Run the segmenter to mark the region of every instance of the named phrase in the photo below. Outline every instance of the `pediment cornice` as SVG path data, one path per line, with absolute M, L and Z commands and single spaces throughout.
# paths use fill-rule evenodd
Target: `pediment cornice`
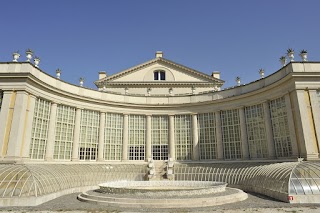
M 191 86 L 200 87 L 213 87 L 218 85 L 212 82 L 170 82 L 155 82 L 151 81 L 153 82 L 108 82 L 108 87 L 121 87 L 126 86 L 131 87 L 129 86 L 144 87 L 193 87 Z
M 160 58 L 156 58 L 151 60 L 150 60 L 146 62 L 133 67 L 120 72 L 110 76 L 104 78 L 96 81 L 94 82 L 97 83 L 107 81 L 112 81 L 121 77 L 128 74 L 144 68 L 150 66 L 160 60 L 158 59 Z
M 104 82 L 108 82 L 108 84 L 109 84 L 115 80 L 131 73 L 142 69 L 152 65 L 155 64 L 159 64 L 165 66 L 171 66 L 180 70 L 184 72 L 190 73 L 196 76 L 198 76 L 204 79 L 206 79 L 210 82 L 214 83 L 218 85 L 223 85 L 224 81 L 220 79 L 215 78 L 211 76 L 193 69 L 177 63 L 164 58 L 159 57 L 138 65 L 115 74 L 96 81 L 95 82 L 96 86 L 104 84 L 102 83 Z

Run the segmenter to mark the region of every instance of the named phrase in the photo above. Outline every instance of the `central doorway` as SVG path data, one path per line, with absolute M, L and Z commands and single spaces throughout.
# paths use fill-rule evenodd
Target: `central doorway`
M 152 148 L 152 152 L 153 160 L 168 160 L 168 145 L 153 145 Z
M 168 160 L 168 116 L 164 115 L 155 115 L 151 117 L 152 124 L 151 127 L 151 147 L 152 159 L 154 160 L 161 161 Z

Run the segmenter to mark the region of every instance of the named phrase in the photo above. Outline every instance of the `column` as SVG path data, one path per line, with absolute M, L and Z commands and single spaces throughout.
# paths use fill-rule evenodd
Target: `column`
M 72 154 L 72 161 L 78 161 L 79 159 L 79 147 L 80 133 L 81 115 L 81 110 L 82 109 L 78 108 L 76 110 L 75 124 L 74 133 L 73 147 Z
M 36 101 L 36 97 L 32 95 L 29 95 L 29 99 L 27 109 L 26 124 L 24 136 L 24 141 L 22 146 L 21 147 L 21 151 L 20 149 L 22 159 L 27 160 L 31 157 L 29 156 L 30 148 L 32 133 L 32 128 L 33 124 L 34 110 Z
M 99 134 L 98 151 L 98 161 L 103 161 L 104 159 L 103 153 L 104 151 L 104 133 L 105 121 L 106 113 L 102 112 L 100 114 L 100 119 Z M 107 152 L 106 154 L 108 154 Z
M 222 135 L 221 126 L 221 122 L 220 111 L 216 111 L 218 112 L 215 112 L 215 118 L 216 134 L 216 138 L 217 142 L 216 140 L 217 148 L 216 153 L 217 159 L 222 160 L 224 159 L 223 150 Z
M 193 153 L 192 158 L 195 162 L 196 161 L 200 160 L 199 148 L 198 131 L 198 127 L 197 114 L 192 114 L 192 129 L 193 145 Z
M 54 148 L 55 138 L 56 117 L 57 111 L 57 103 L 53 103 L 51 104 L 50 117 L 48 131 L 48 138 L 46 146 L 46 151 L 45 160 L 48 161 L 52 161 L 53 159 Z
M 151 137 L 151 115 L 147 115 L 146 118 L 146 156 L 145 160 L 148 161 L 148 159 L 152 157 L 151 152 L 152 152 Z
M 295 128 L 292 109 L 291 103 L 290 96 L 291 95 L 287 94 L 285 96 L 285 104 L 286 102 L 288 124 L 290 133 L 291 144 L 292 148 L 292 156 L 294 157 L 298 157 L 299 155 L 298 147 L 297 142 L 295 130 Z M 301 115 L 301 119 L 304 116 L 306 115 Z
M 272 125 L 271 120 L 271 116 L 270 112 L 269 103 L 268 102 L 264 102 L 263 105 L 264 114 L 264 118 L 266 130 L 266 136 L 267 144 L 268 148 L 269 158 L 272 159 L 276 158 L 275 146 L 273 138 Z
M 175 147 L 174 126 L 174 115 L 169 115 L 169 150 L 170 158 L 173 160 L 175 160 Z
M 241 107 L 239 110 L 240 123 L 241 131 L 242 150 L 242 158 L 245 159 L 249 159 L 249 153 L 247 137 L 246 124 L 245 114 L 244 107 Z
M 128 159 L 128 132 L 129 118 L 128 114 L 124 114 L 123 119 L 123 144 L 122 149 L 123 147 L 122 152 L 122 161 L 127 161 Z

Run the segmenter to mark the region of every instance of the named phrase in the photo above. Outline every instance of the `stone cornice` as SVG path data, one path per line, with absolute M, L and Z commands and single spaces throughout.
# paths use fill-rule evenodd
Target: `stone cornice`
M 207 79 L 211 81 L 217 81 L 215 82 L 219 83 L 223 84 L 225 81 L 216 78 L 206 74 L 198 71 L 194 69 L 188 67 L 172 61 L 164 58 L 160 58 L 160 62 L 164 62 L 173 66 L 178 67 L 183 70 L 191 72 L 196 75 L 200 76 Z
M 119 78 L 129 73 L 129 72 L 133 72 L 139 70 L 152 64 L 159 60 L 161 58 L 156 58 L 151 60 L 150 60 L 146 62 L 135 66 L 120 72 L 110 76 L 108 76 L 102 79 L 100 79 L 94 82 L 95 84 L 98 83 L 106 81 L 111 81 L 115 79 Z
M 168 87 L 172 86 L 179 87 L 190 87 L 194 86 L 199 87 L 212 87 L 217 85 L 215 83 L 207 82 L 156 82 L 152 81 L 150 82 L 109 82 L 106 84 L 102 84 L 104 85 L 113 87 L 120 86 L 139 86 L 146 87 L 150 86 L 157 87 Z
M 266 99 L 272 99 L 281 95 L 285 92 L 296 90 L 298 87 L 303 88 L 307 86 L 314 85 L 313 89 L 319 89 L 320 70 L 317 72 L 320 63 L 316 64 L 310 64 L 306 63 L 305 72 L 300 72 L 300 66 L 298 71 L 292 69 L 291 63 L 269 76 L 246 85 L 244 85 L 220 91 L 202 94 L 162 97 L 142 97 L 131 95 L 112 94 L 107 92 L 102 92 L 66 83 L 36 69 L 28 64 L 14 66 L 13 62 L 9 67 L 5 65 L 0 66 L 0 86 L 2 91 L 11 90 L 26 90 L 27 92 L 49 100 L 54 99 L 59 102 L 74 106 L 84 107 L 90 104 L 96 108 L 103 108 L 111 106 L 124 109 L 131 106 L 135 109 L 157 109 L 161 108 L 176 109 L 186 107 L 204 107 L 211 104 L 218 105 L 223 102 L 223 109 L 234 108 L 234 104 L 243 105 L 259 103 Z

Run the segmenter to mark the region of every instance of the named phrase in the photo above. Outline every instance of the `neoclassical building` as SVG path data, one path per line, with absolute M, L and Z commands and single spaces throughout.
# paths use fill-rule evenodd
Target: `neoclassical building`
M 186 165 L 189 169 L 193 166 L 202 167 L 228 167 L 232 164 L 248 168 L 278 165 L 292 165 L 290 172 L 298 165 L 303 168 L 297 159 L 304 159 L 315 171 L 319 171 L 320 129 L 320 62 L 299 61 L 286 64 L 274 73 L 245 85 L 239 85 L 226 89 L 221 89 L 224 81 L 220 79 L 220 72 L 214 72 L 208 75 L 164 58 L 162 52 L 157 52 L 154 59 L 110 76 L 103 72 L 99 72 L 99 78 L 95 83 L 97 90 L 71 84 L 64 81 L 59 76 L 50 76 L 38 67 L 38 62 L 0 62 L 0 176 L 9 182 L 18 177 L 13 177 L 19 166 L 34 174 L 35 170 L 50 168 L 58 173 L 69 174 L 62 166 L 79 166 L 79 171 L 84 171 L 81 166 L 90 166 L 100 170 L 106 164 L 124 169 L 118 171 L 119 177 L 130 170 L 133 180 L 138 173 L 142 177 L 147 160 L 165 161 L 169 158 L 176 162 L 176 177 L 182 179 L 184 170 L 178 170 Z M 23 178 L 10 185 L 0 185 L 0 198 L 12 200 L 17 194 L 27 196 L 48 195 L 84 185 L 69 186 L 51 191 L 42 190 L 27 195 L 22 193 L 24 185 L 17 185 Z M 252 189 L 251 190 L 284 200 L 292 193 L 290 187 L 280 195 Z M 315 182 L 319 190 L 313 194 L 320 194 L 320 182 L 319 177 Z M 21 205 L 21 200 L 17 199 L 9 205 Z M 51 198 L 46 198 L 36 202 L 41 203 Z M 100 179 L 91 183 L 99 183 Z M 14 191 L 20 187 L 19 192 Z

